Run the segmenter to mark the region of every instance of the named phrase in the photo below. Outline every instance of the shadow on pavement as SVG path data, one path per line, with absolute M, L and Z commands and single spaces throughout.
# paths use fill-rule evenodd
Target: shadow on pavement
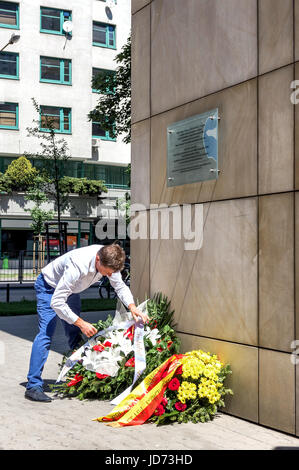
M 37 334 L 38 332 L 38 315 L 17 315 L 19 316 L 0 317 L 0 330 L 6 333 L 23 339 L 32 342 Z M 58 319 L 56 328 L 51 345 L 51 350 L 63 354 L 69 351 L 67 339 L 64 333 L 62 322 Z M 106 320 L 109 314 L 113 316 L 115 312 L 113 311 L 101 311 L 97 312 L 84 312 L 80 315 L 83 319 L 91 323 L 95 323 L 100 320 Z

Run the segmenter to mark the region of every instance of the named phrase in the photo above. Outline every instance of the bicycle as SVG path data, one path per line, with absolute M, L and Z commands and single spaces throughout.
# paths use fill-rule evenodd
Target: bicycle
M 110 299 L 118 297 L 115 291 L 115 290 L 111 285 L 107 276 L 104 276 L 100 279 L 99 284 L 99 294 L 100 298 L 104 299 L 106 298 Z M 130 264 L 126 262 L 124 268 L 121 273 L 122 277 L 123 280 L 128 287 L 130 287 Z

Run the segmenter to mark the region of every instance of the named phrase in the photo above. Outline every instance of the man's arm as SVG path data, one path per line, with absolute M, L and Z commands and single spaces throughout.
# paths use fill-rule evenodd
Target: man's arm
M 149 320 L 148 316 L 138 310 L 134 302 L 134 299 L 131 291 L 127 285 L 124 282 L 119 271 L 114 273 L 109 277 L 108 277 L 111 285 L 115 290 L 117 294 L 120 299 L 127 307 L 131 312 L 135 321 L 138 321 L 138 317 L 141 317 L 144 323 L 148 322 Z
M 73 293 L 72 288 L 77 281 L 78 281 L 80 277 L 80 273 L 78 269 L 75 265 L 71 264 L 67 266 L 63 275 L 59 281 L 56 287 L 51 300 L 51 307 L 60 318 L 64 320 L 69 324 L 73 324 L 79 327 L 83 334 L 89 337 L 94 335 L 97 331 L 90 323 L 86 322 L 73 312 L 66 302 L 69 296 Z

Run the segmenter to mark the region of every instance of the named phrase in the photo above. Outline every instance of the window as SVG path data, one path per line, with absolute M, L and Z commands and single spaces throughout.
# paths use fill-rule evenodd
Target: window
M 19 4 L 10 2 L 2 1 L 0 1 L 0 27 L 19 29 Z
M 116 45 L 115 32 L 116 28 L 115 26 L 103 23 L 93 22 L 93 45 L 110 48 L 115 49 L 116 49 Z
M 116 140 L 116 138 L 110 136 L 110 135 L 109 131 L 106 131 L 101 128 L 98 122 L 92 121 L 92 137 L 95 138 L 99 138 L 103 140 L 117 141 Z
M 65 59 L 54 58 L 46 57 L 40 57 L 40 81 L 45 82 L 52 83 L 67 84 L 71 85 L 71 60 Z
M 0 52 L 0 78 L 7 78 L 18 79 L 19 77 L 19 54 L 15 53 L 5 52 Z
M 41 106 L 40 121 L 40 130 L 46 131 L 50 131 L 52 126 L 54 132 L 61 133 L 66 133 L 71 134 L 71 108 L 63 108 L 51 106 Z
M 62 10 L 51 8 L 41 7 L 41 20 L 40 31 L 48 33 L 61 35 L 66 34 L 63 29 L 63 23 L 66 21 L 71 20 L 71 12 L 69 11 Z
M 113 76 L 115 75 L 115 71 L 106 69 L 93 68 L 92 71 L 92 77 L 93 79 L 98 75 L 102 73 L 104 81 L 106 78 L 108 83 L 109 76 Z M 113 93 L 114 91 L 114 89 L 109 89 L 109 84 L 107 83 L 107 85 L 104 90 L 103 88 L 102 90 L 93 88 L 92 89 L 93 92 L 97 92 L 102 94 L 106 94 Z
M 18 129 L 18 104 L 14 103 L 10 103 L 4 102 L 5 103 L 0 103 L 0 128 L 7 129 Z

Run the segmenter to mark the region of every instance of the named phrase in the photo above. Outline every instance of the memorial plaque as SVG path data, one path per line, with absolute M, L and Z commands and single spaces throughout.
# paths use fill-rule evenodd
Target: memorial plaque
M 218 108 L 202 114 L 196 115 L 181 121 L 171 124 L 167 129 L 167 146 L 168 150 L 167 171 L 167 187 L 175 186 L 197 182 L 216 179 L 218 178 Z

